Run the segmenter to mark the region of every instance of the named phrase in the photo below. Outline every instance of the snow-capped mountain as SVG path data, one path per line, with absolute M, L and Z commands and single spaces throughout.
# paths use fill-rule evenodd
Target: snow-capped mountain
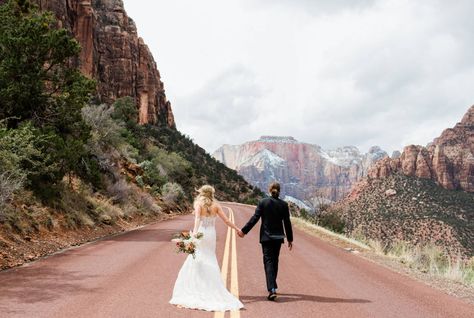
M 279 167 L 285 164 L 285 160 L 274 153 L 266 149 L 263 149 L 257 153 L 253 156 L 249 158 L 240 165 L 242 167 L 249 166 L 253 166 L 262 171 L 265 170 Z
M 328 150 L 324 149 L 317 145 L 299 142 L 292 137 L 263 136 L 258 140 L 245 143 L 241 145 L 223 145 L 212 156 L 229 167 L 239 172 L 247 181 L 265 191 L 271 181 L 279 181 L 282 185 L 282 194 L 299 201 L 303 204 L 311 206 L 315 198 L 325 198 L 334 201 L 341 199 L 347 194 L 353 184 L 366 174 L 369 167 L 382 158 L 387 157 L 387 153 L 378 147 L 372 147 L 368 153 L 361 153 L 357 147 L 349 146 Z
M 287 202 L 290 202 L 298 206 L 299 208 L 304 209 L 307 211 L 311 211 L 312 210 L 312 206 L 311 206 L 306 203 L 291 196 L 285 196 L 283 200 Z

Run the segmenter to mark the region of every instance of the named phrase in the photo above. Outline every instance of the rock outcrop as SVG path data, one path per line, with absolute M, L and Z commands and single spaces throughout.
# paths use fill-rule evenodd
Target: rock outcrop
M 469 192 L 474 192 L 474 106 L 472 106 L 463 118 L 454 128 L 446 129 L 442 134 L 426 147 L 411 145 L 406 147 L 401 155 L 383 159 L 379 162 L 369 171 L 368 176 L 372 178 L 382 178 L 398 172 L 402 173 L 408 176 L 413 176 L 426 179 L 431 179 L 444 188 L 462 190 Z
M 34 0 L 42 10 L 51 10 L 59 20 L 61 26 L 69 29 L 81 45 L 82 49 L 78 63 L 81 70 L 87 76 L 96 80 L 98 85 L 98 97 L 101 102 L 110 103 L 118 98 L 128 96 L 135 98 L 139 109 L 139 123 L 164 124 L 175 129 L 175 124 L 170 102 L 166 98 L 164 86 L 152 55 L 142 38 L 138 37 L 135 23 L 125 12 L 122 0 Z
M 367 174 L 368 169 L 377 161 L 388 155 L 378 147 L 371 148 L 367 154 L 363 154 L 355 147 L 350 146 L 327 151 L 316 145 L 299 142 L 291 137 L 280 137 L 264 136 L 256 141 L 251 141 L 237 146 L 225 145 L 218 149 L 212 156 L 243 176 L 250 183 L 264 190 L 268 187 L 269 183 L 276 180 L 282 183 L 282 190 L 283 194 L 312 204 L 311 200 L 324 198 L 336 201 L 343 198 L 348 192 L 354 183 Z

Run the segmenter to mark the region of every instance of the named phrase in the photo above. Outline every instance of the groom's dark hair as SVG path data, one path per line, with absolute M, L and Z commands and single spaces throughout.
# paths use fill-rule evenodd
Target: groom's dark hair
M 277 198 L 279 197 L 280 193 L 280 184 L 277 182 L 272 182 L 269 187 L 269 191 L 272 197 Z

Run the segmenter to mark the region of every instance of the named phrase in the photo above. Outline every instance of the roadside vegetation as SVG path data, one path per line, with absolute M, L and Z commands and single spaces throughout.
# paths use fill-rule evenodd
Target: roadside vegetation
M 418 246 L 414 246 L 411 244 L 403 241 L 399 241 L 389 246 L 382 243 L 376 240 L 369 240 L 365 242 L 372 248 L 375 253 L 395 259 L 401 263 L 413 269 L 417 270 L 435 277 L 440 277 L 461 283 L 474 288 L 474 257 L 467 260 L 460 257 L 453 257 L 448 254 L 440 247 L 433 244 L 429 244 Z
M 437 278 L 437 277 L 460 283 L 474 289 L 474 257 L 468 259 L 459 255 L 455 256 L 451 255 L 441 247 L 431 243 L 416 245 L 400 240 L 394 241 L 390 243 L 385 243 L 378 239 L 368 238 L 360 233 L 356 233 L 348 234 L 344 232 L 344 222 L 337 213 L 331 212 L 326 215 L 316 216 L 294 206 L 292 206 L 291 210 L 293 217 L 293 223 L 299 228 L 309 233 L 348 249 L 352 251 L 368 252 L 394 260 L 411 269 L 428 275 Z

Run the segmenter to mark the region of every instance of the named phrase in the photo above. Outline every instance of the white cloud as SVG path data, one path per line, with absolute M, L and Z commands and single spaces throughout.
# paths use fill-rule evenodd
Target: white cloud
M 258 108 L 258 104 L 263 92 L 255 80 L 254 74 L 248 70 L 240 66 L 233 66 L 205 84 L 194 93 L 180 99 L 180 119 L 186 123 L 186 133 L 196 140 L 205 140 L 214 148 L 220 147 L 222 140 L 222 136 L 234 137 L 238 137 L 243 130 L 248 129 L 252 122 L 248 118 L 255 118 L 259 115 Z
M 474 48 L 471 40 L 474 23 L 470 15 L 474 8 L 474 2 L 466 0 L 453 3 L 444 1 L 372 0 L 364 1 L 256 0 L 200 1 L 188 0 L 166 1 L 125 0 L 125 7 L 154 54 L 175 113 L 178 128 L 210 152 L 224 143 L 237 144 L 269 134 L 293 136 L 300 140 L 319 144 L 327 148 L 345 145 L 356 145 L 365 150 L 375 143 L 390 151 L 411 143 L 425 144 L 458 121 L 474 100 L 471 84 L 474 80 Z

